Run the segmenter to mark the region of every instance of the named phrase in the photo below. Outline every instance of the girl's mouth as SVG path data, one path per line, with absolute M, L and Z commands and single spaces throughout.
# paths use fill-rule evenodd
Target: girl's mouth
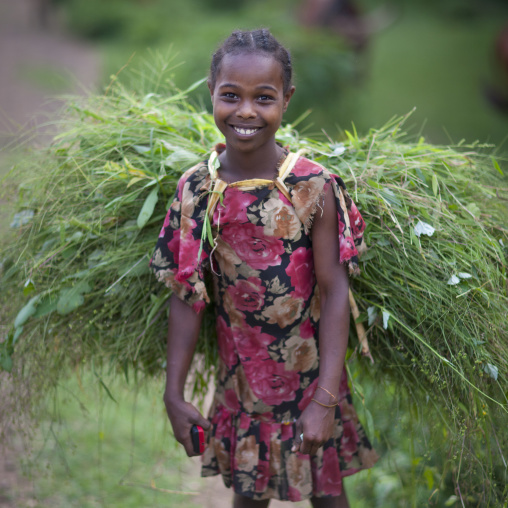
M 236 126 L 233 125 L 232 127 L 235 131 L 236 132 L 241 135 L 251 135 L 255 133 L 261 129 L 259 127 L 247 128 L 240 127 Z

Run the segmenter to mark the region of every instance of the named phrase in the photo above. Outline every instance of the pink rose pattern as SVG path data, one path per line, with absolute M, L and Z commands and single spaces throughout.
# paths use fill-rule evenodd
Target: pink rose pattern
M 220 365 L 214 404 L 210 414 L 212 428 L 208 436 L 209 445 L 203 459 L 203 476 L 222 474 L 225 483 L 239 493 L 257 500 L 272 498 L 296 501 L 315 496 L 335 496 L 341 493 L 342 477 L 372 465 L 375 460 L 375 453 L 356 415 L 344 371 L 340 389 L 340 405 L 336 410 L 336 433 L 316 456 L 294 455 L 291 450 L 295 430 L 294 423 L 313 396 L 318 380 L 318 368 L 314 362 L 303 362 L 307 371 L 292 370 L 284 359 L 285 343 L 295 336 L 318 343 L 319 309 L 310 309 L 316 287 L 310 230 L 302 222 L 299 234 L 286 238 L 267 234 L 262 219 L 263 204 L 274 199 L 292 206 L 275 186 L 265 186 L 247 190 L 236 187 L 225 188 L 222 204 L 218 204 L 212 219 L 213 235 L 221 237 L 212 259 Z M 180 180 L 175 197 L 166 217 L 151 263 L 158 279 L 165 282 L 182 299 L 199 311 L 208 300 L 203 276 L 210 266 L 210 248 L 207 242 L 198 261 L 204 213 L 207 205 L 206 192 L 211 184 L 206 161 L 185 172 Z M 315 202 L 298 202 L 311 217 L 321 205 L 322 196 L 330 184 L 334 188 L 339 224 L 340 260 L 348 265 L 350 273 L 358 272 L 358 248 L 361 243 L 365 224 L 357 208 L 348 196 L 343 181 L 315 163 L 302 157 L 284 182 L 290 191 L 296 186 L 305 188 L 305 182 L 312 178 L 312 192 L 307 193 Z M 362 463 L 362 457 L 368 457 L 368 464 Z M 300 192 L 300 201 L 306 197 Z

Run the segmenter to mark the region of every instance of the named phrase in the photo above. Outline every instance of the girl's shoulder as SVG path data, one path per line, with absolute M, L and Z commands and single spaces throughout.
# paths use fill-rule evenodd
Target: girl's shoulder
M 286 178 L 286 182 L 293 185 L 300 181 L 312 179 L 322 179 L 327 181 L 336 176 L 331 174 L 329 170 L 317 162 L 309 159 L 303 156 L 300 156 L 289 174 Z
M 311 180 L 317 184 L 327 187 L 332 180 L 337 185 L 342 188 L 342 192 L 346 192 L 346 186 L 342 178 L 329 170 L 324 166 L 317 162 L 309 159 L 303 156 L 300 156 L 290 173 L 286 178 L 285 181 L 289 186 L 294 186 L 301 182 Z
M 204 188 L 209 188 L 210 177 L 208 169 L 208 160 L 203 160 L 185 171 L 180 178 L 177 185 L 177 193 L 179 198 L 182 199 L 182 194 L 200 194 Z

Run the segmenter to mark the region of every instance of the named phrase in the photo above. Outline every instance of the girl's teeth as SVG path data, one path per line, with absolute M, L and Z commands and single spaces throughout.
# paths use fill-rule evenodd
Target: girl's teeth
M 243 135 L 249 135 L 254 133 L 258 130 L 257 128 L 251 129 L 247 129 L 236 127 L 233 128 L 239 133 Z

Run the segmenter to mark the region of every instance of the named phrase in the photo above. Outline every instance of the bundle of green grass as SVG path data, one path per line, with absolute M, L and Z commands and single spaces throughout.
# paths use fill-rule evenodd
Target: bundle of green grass
M 17 166 L 17 178 L 22 175 L 19 206 L 13 225 L 18 228 L 18 241 L 2 248 L 1 284 L 4 303 L 13 308 L 12 327 L 0 345 L 0 366 L 26 376 L 42 362 L 47 377 L 57 380 L 65 365 L 100 364 L 115 372 L 157 374 L 163 371 L 169 291 L 155 280 L 147 265 L 181 173 L 209 154 L 212 147 L 222 140 L 211 115 L 190 105 L 186 95 L 201 83 L 184 92 L 176 90 L 162 74 L 145 71 L 131 90 L 114 81 L 104 95 L 68 100 L 68 110 L 59 125 L 59 133 L 47 150 Z M 361 275 L 351 282 L 359 314 L 351 326 L 349 367 L 356 362 L 367 376 L 377 379 L 386 376 L 405 390 L 416 405 L 433 406 L 461 445 L 464 431 L 476 435 L 478 446 L 507 438 L 491 432 L 497 416 L 506 417 L 508 360 L 506 257 L 508 241 L 506 196 L 508 185 L 497 162 L 480 146 L 448 148 L 404 140 L 400 118 L 362 137 L 346 132 L 344 142 L 311 140 L 300 136 L 291 124 L 281 129 L 277 139 L 293 151 L 306 147 L 308 156 L 343 177 L 367 224 L 365 238 L 368 249 L 361 259 Z M 196 392 L 204 394 L 217 357 L 212 310 L 207 310 L 194 377 Z M 373 364 L 361 355 L 355 323 L 366 328 Z

